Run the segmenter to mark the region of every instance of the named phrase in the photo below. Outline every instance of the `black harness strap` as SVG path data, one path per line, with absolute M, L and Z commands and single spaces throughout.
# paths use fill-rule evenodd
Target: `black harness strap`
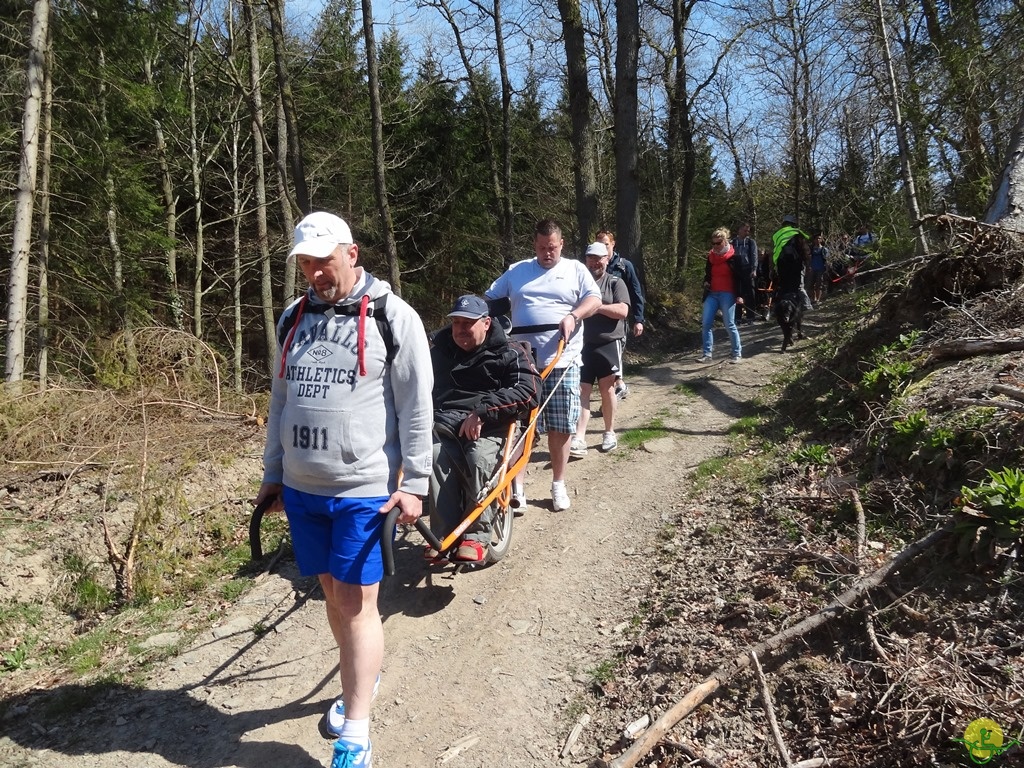
M 509 332 L 511 334 L 523 334 L 538 333 L 560 329 L 560 324 L 541 324 L 539 325 L 519 326 L 511 328 Z

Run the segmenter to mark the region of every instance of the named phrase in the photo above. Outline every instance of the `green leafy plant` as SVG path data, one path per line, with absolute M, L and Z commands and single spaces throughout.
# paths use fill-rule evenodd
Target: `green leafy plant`
M 14 671 L 22 669 L 27 666 L 28 658 L 28 648 L 23 644 L 10 651 L 0 654 L 0 666 L 6 671 Z
M 921 440 L 923 446 L 933 451 L 937 451 L 952 447 L 957 437 L 956 432 L 946 427 L 940 426 L 928 431 Z
M 997 538 L 1008 541 L 1018 540 L 1024 533 L 1024 470 L 1004 467 L 1001 471 L 986 470 L 990 479 L 972 488 L 962 486 L 959 504 L 961 513 L 991 526 Z
M 824 466 L 829 465 L 832 461 L 831 453 L 826 445 L 818 444 L 809 444 L 800 447 L 792 452 L 789 457 L 789 461 L 804 465 L 811 465 Z
M 763 417 L 757 416 L 745 416 L 736 420 L 728 429 L 729 434 L 750 435 L 756 435 L 760 429 L 764 421 Z
M 921 434 L 928 426 L 928 416 L 926 410 L 918 410 L 909 414 L 903 419 L 895 421 L 892 426 L 894 431 L 899 435 L 903 437 L 912 438 Z
M 598 664 L 596 667 L 589 671 L 594 683 L 599 684 L 606 684 L 614 679 L 617 666 L 617 661 L 614 659 L 606 659 Z
M 958 513 L 955 531 L 958 536 L 958 551 L 963 558 L 972 552 L 979 563 L 989 562 L 995 556 L 995 545 L 1020 546 L 1024 532 L 1024 470 L 1005 467 L 1000 471 L 987 470 L 989 479 L 973 487 L 961 487 L 961 495 L 957 500 Z
M 109 609 L 113 601 L 113 592 L 98 581 L 95 565 L 89 562 L 76 552 L 68 552 L 63 559 L 63 565 L 70 581 L 70 589 L 65 602 L 65 608 L 76 615 L 84 617 L 97 615 Z
M 900 393 L 909 383 L 916 367 L 912 361 L 905 359 L 903 354 L 915 344 L 920 334 L 917 330 L 907 334 L 902 334 L 897 341 L 880 347 L 873 352 L 870 361 L 873 367 L 863 374 L 860 385 L 866 395 L 881 396 Z

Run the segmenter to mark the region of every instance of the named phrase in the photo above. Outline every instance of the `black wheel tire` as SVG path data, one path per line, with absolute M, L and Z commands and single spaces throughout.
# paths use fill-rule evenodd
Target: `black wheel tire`
M 514 514 L 510 507 L 499 508 L 491 521 L 491 539 L 487 549 L 487 563 L 495 563 L 502 559 L 507 553 L 511 543 Z

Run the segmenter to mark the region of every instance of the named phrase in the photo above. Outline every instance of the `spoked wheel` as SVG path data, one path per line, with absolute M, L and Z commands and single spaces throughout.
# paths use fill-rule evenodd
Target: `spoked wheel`
M 499 507 L 491 522 L 491 538 L 487 552 L 487 563 L 495 563 L 502 559 L 508 552 L 511 540 L 514 515 L 512 509 L 506 505 Z

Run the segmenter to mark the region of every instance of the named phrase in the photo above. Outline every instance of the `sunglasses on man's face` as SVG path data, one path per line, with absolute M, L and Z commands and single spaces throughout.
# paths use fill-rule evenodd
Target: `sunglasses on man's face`
M 722 245 L 724 241 L 720 240 L 713 240 L 712 243 L 712 245 Z

